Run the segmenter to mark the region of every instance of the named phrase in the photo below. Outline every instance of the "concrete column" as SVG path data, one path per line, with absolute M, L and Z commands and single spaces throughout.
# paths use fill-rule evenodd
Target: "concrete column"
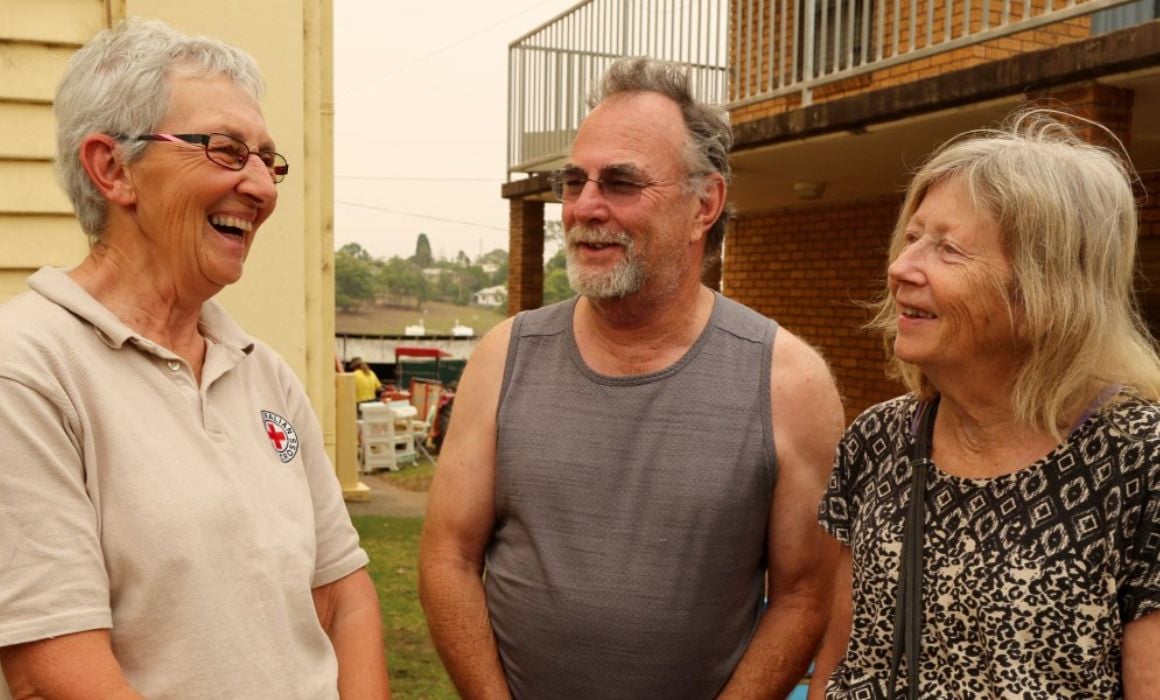
M 336 403 L 334 410 L 336 421 L 335 467 L 345 501 L 370 501 L 370 488 L 360 481 L 357 456 L 358 446 L 355 377 L 354 373 L 335 373 L 335 391 Z
M 539 308 L 543 302 L 544 203 L 515 197 L 510 199 L 508 314 L 513 315 L 523 310 Z

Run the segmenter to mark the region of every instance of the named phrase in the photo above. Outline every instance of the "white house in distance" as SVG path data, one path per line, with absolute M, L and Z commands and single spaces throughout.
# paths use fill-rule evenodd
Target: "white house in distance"
M 498 308 L 507 304 L 507 291 L 505 285 L 497 285 L 481 289 L 472 295 L 472 304 L 476 306 L 491 308 Z

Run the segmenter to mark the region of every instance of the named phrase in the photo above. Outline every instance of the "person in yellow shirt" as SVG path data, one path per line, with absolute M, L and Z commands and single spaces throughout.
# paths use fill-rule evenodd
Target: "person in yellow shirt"
M 377 400 L 381 383 L 376 375 L 361 357 L 355 357 L 350 362 L 350 366 L 355 373 L 356 385 L 356 401 L 360 403 Z

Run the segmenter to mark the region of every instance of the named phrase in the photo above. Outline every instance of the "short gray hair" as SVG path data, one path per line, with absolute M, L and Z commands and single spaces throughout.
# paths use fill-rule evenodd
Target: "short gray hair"
M 589 97 L 588 106 L 593 108 L 614 95 L 644 92 L 658 93 L 672 100 L 680 109 L 688 136 L 685 159 L 695 193 L 702 197 L 705 192 L 705 180 L 697 174 L 719 173 L 728 184 L 731 180 L 729 154 L 733 144 L 733 136 L 726 109 L 697 101 L 692 92 L 688 67 L 645 57 L 630 57 L 616 60 L 605 73 L 598 89 Z M 719 258 L 732 208 L 727 206 L 706 234 L 705 255 L 706 266 Z
M 92 241 L 98 239 L 106 225 L 107 202 L 88 177 L 80 161 L 80 143 L 91 133 L 134 135 L 151 133 L 169 112 L 170 76 L 175 72 L 198 77 L 228 76 L 257 101 L 264 91 L 264 84 L 255 60 L 244 51 L 208 37 L 184 35 L 161 21 L 129 18 L 112 28 L 100 32 L 71 57 L 57 89 L 53 107 L 57 122 L 57 177 L 70 199 L 81 226 Z M 147 146 L 147 142 L 131 142 L 120 145 L 126 163 L 136 161 Z

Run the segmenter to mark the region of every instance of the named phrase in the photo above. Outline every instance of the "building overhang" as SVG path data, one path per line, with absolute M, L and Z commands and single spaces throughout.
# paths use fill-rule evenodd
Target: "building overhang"
M 550 202 L 556 201 L 551 192 L 548 175 L 544 173 L 532 173 L 529 177 L 504 183 L 501 187 L 501 196 L 506 199 L 519 199 Z
M 742 215 L 806 205 L 819 206 L 902 194 L 913 172 L 934 148 L 962 132 L 995 125 L 1030 97 L 1061 87 L 1095 81 L 1134 92 L 1128 152 L 1137 171 L 1160 170 L 1160 21 L 1153 21 L 1108 34 L 899 85 L 821 103 L 735 125 L 735 145 L 730 157 L 734 179 L 728 196 Z

